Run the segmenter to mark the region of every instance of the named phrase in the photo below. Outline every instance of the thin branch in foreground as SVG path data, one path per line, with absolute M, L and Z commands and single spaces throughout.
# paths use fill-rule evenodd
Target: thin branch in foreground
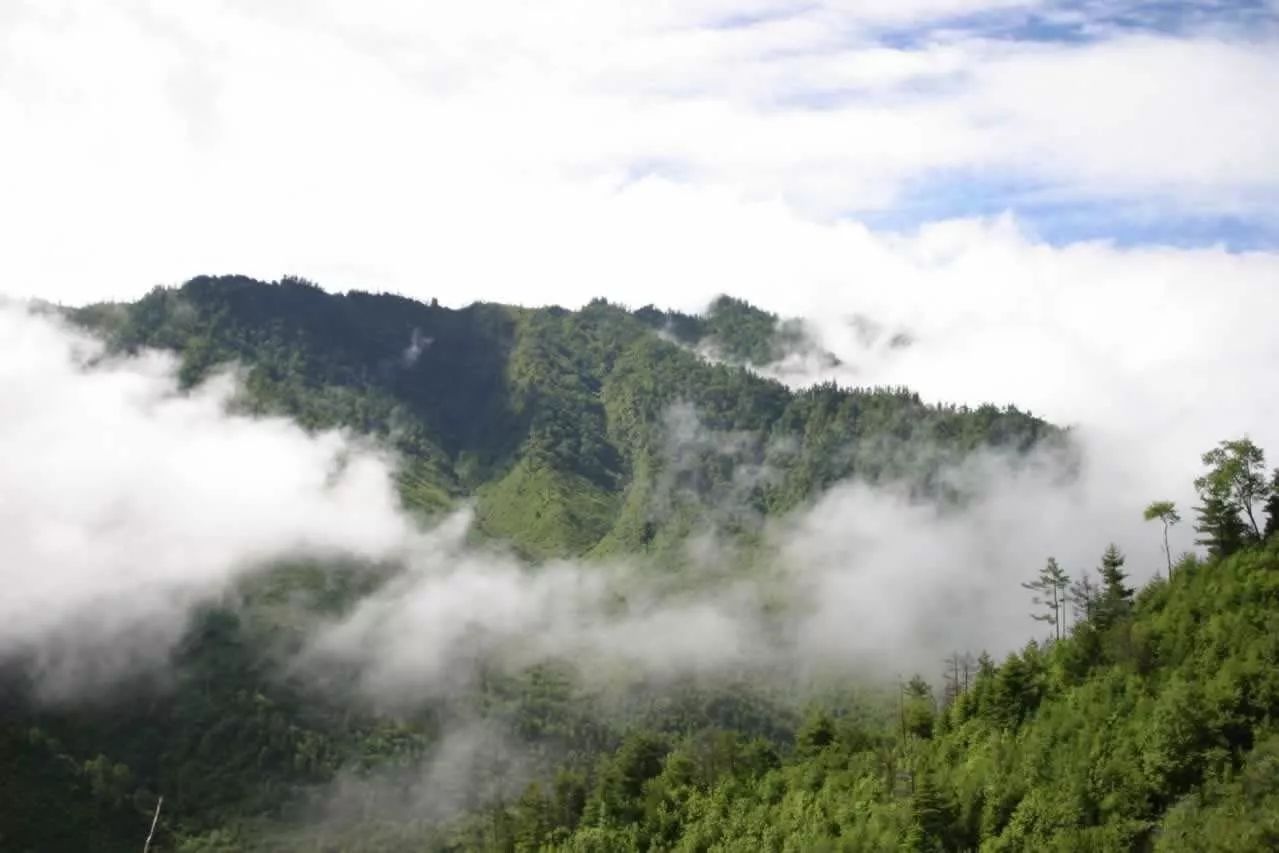
M 160 796 L 158 800 L 150 830 L 145 843 L 143 853 L 148 853 L 154 836 L 163 801 L 163 796 Z

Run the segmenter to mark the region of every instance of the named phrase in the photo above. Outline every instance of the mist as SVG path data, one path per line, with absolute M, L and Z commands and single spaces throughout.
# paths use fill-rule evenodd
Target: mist
M 1108 433 L 1074 430 L 1084 463 L 1071 475 L 1055 450 L 1023 459 L 982 453 L 942 473 L 970 499 L 949 509 L 911 497 L 905 484 L 840 483 L 788 517 L 767 521 L 756 565 L 733 569 L 738 553 L 714 534 L 717 521 L 742 516 L 747 487 L 773 474 L 748 436 L 708 431 L 690 407 L 677 405 L 666 416 L 665 463 L 654 506 L 678 499 L 680 471 L 706 452 L 732 457 L 739 471 L 687 545 L 694 575 L 678 584 L 635 557 L 606 563 L 564 559 L 532 567 L 496 545 L 474 545 L 466 507 L 423 531 L 403 513 L 392 485 L 394 459 L 362 440 L 336 432 L 308 433 L 286 420 L 232 414 L 236 377 L 230 371 L 189 392 L 179 392 L 173 359 L 160 353 L 108 356 L 99 342 L 51 318 L 10 305 L 0 312 L 0 330 L 15 354 L 0 366 L 0 388 L 12 411 L 0 425 L 5 447 L 0 523 L 8 548 L 0 653 L 32 659 L 42 692 L 52 697 L 92 691 L 138 669 L 162 664 L 196 606 L 214 600 L 239 579 L 285 557 L 346 555 L 399 562 L 401 571 L 341 618 L 321 624 L 296 667 L 340 666 L 353 673 L 361 692 L 385 705 L 410 704 L 468 688 L 480 664 L 519 669 L 549 659 L 573 659 L 582 672 L 608 679 L 623 671 L 658 679 L 750 670 L 929 671 L 951 650 L 1006 652 L 1035 635 L 1021 583 L 1053 555 L 1074 575 L 1090 570 L 1109 541 L 1127 550 L 1135 577 L 1150 577 L 1163 563 L 1158 532 L 1141 521 L 1140 510 L 1167 485 L 1133 460 L 1146 458 Z M 1174 551 L 1189 544 L 1177 529 Z
M 198 387 L 180 389 L 175 358 L 155 351 L 122 356 L 50 314 L 10 304 L 0 307 L 0 335 L 10 353 L 0 364 L 1 437 L 8 452 L 0 459 L 0 538 L 9 548 L 0 572 L 0 664 L 16 664 L 31 675 L 38 702 L 60 705 L 110 697 L 140 674 L 164 674 L 196 611 L 209 604 L 237 607 L 236 585 L 290 559 L 379 565 L 368 591 L 336 612 L 309 612 L 274 675 L 337 705 L 383 720 L 427 719 L 433 732 L 415 757 L 395 767 L 344 765 L 330 782 L 311 788 L 293 816 L 304 837 L 335 839 L 373 824 L 420 829 L 511 797 L 566 754 L 553 738 L 532 747 L 514 737 L 513 720 L 478 701 L 494 673 L 518 679 L 543 664 L 566 667 L 577 713 L 620 721 L 685 688 L 745 687 L 796 713 L 827 685 L 870 691 L 917 672 L 935 683 L 947 655 L 987 651 L 998 657 L 1045 635 L 1022 584 L 1052 556 L 1074 577 L 1093 571 L 1109 542 L 1123 547 L 1134 579 L 1145 580 L 1164 566 L 1161 531 L 1140 519 L 1146 501 L 1167 495 L 1193 458 L 1160 469 L 1132 424 L 1073 427 L 1068 449 L 1045 444 L 1027 454 L 982 450 L 956 462 L 939 447 L 876 445 L 875 458 L 898 455 L 902 470 L 941 465 L 937 478 L 962 499 L 943 502 L 920 496 L 910 481 L 841 481 L 783 517 L 761 516 L 748 503 L 754 485 L 776 482 L 791 447 L 746 433 L 711 430 L 688 403 L 668 408 L 651 512 L 678 513 L 684 503 L 702 508 L 679 555 L 680 572 L 644 556 L 528 562 L 500 544 L 474 536 L 474 513 L 467 503 L 430 522 L 408 516 L 395 490 L 396 457 L 370 439 L 336 431 L 308 432 L 286 418 L 239 414 L 240 377 L 232 364 Z M 694 475 L 707 458 L 731 463 L 733 476 L 708 493 Z M 755 547 L 743 550 L 731 531 L 754 530 Z M 1174 531 L 1173 552 L 1189 547 L 1187 525 Z M 1189 439 L 1176 432 L 1150 440 L 1156 446 Z M 861 335 L 861 348 L 877 346 L 878 337 Z
M 287 419 L 250 417 L 228 412 L 238 381 L 228 372 L 189 392 L 179 392 L 174 358 L 153 351 L 133 356 L 109 355 L 100 342 L 51 317 L 14 304 L 0 305 L 0 335 L 6 354 L 0 361 L 0 447 L 0 538 L 6 549 L 0 568 L 0 660 L 21 658 L 33 667 L 39 691 L 51 698 L 91 694 L 123 676 L 161 664 L 182 634 L 193 607 L 214 599 L 238 579 L 284 557 L 346 555 L 372 560 L 394 557 L 412 532 L 392 485 L 393 460 L 355 437 L 337 432 L 308 433 Z
M 339 663 L 358 673 L 357 682 L 367 698 L 389 707 L 445 696 L 471 684 L 482 665 L 517 671 L 550 660 L 570 660 L 587 681 L 660 683 L 748 675 L 797 687 L 818 678 L 864 676 L 882 680 L 906 670 L 933 676 L 943 658 L 954 651 L 1006 653 L 1041 634 L 1022 586 L 1053 555 L 1074 576 L 1094 572 L 1103 549 L 1113 541 L 1125 548 L 1133 575 L 1148 578 L 1163 567 L 1160 533 L 1141 521 L 1141 505 L 1128 502 L 1129 488 L 1087 456 L 1078 469 L 1058 450 L 1021 457 L 985 452 L 943 472 L 943 477 L 969 496 L 960 506 L 945 506 L 912 496 L 907 484 L 840 483 L 797 512 L 765 523 L 761 559 L 731 568 L 742 557 L 706 527 L 688 541 L 692 576 L 671 590 L 668 576 L 634 560 L 604 564 L 564 560 L 531 567 L 507 554 L 466 544 L 469 513 L 460 512 L 420 541 L 403 575 L 316 635 L 307 662 Z M 679 419 L 681 434 L 690 435 L 686 419 Z

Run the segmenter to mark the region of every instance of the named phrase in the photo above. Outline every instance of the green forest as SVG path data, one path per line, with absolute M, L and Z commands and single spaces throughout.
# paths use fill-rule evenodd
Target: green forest
M 303 641 L 307 614 L 341 614 L 395 577 L 396 567 L 300 559 L 268 566 L 199 611 L 160 679 L 144 676 L 74 705 L 41 703 L 25 661 L 0 659 L 0 850 L 11 851 L 412 851 L 1261 851 L 1279 849 L 1279 475 L 1248 438 L 1228 436 L 1204 452 L 1192 508 L 1152 495 L 1143 516 L 1166 550 L 1160 566 L 1131 566 L 1120 542 L 1097 554 L 1095 567 L 1025 566 L 1025 645 L 1003 657 L 965 648 L 900 681 L 847 676 L 806 685 L 748 670 L 658 683 L 631 678 L 604 692 L 568 660 L 546 659 L 517 669 L 477 660 L 478 679 L 452 694 L 393 708 L 356 700 L 339 680 L 322 684 L 282 663 Z M 806 507 L 837 483 L 895 484 L 943 512 L 972 498 L 946 471 L 980 453 L 1011 461 L 1050 454 L 1067 478 L 1081 461 L 1070 431 L 1009 405 L 956 406 L 926 402 L 908 388 L 786 387 L 758 370 L 797 349 L 816 350 L 801 325 L 724 296 L 700 316 L 596 300 L 578 311 L 478 303 L 460 310 L 386 294 L 332 294 L 307 281 L 220 277 L 155 290 L 136 302 L 53 310 L 105 340 L 113 356 L 155 349 L 172 353 L 183 389 L 229 369 L 238 377 L 237 412 L 287 416 L 311 430 L 345 428 L 395 450 L 402 506 L 427 527 L 461 505 L 474 507 L 473 546 L 503 546 L 534 571 L 551 561 L 625 558 L 686 588 L 761 571 L 767 524 Z M 689 542 L 713 535 L 732 564 L 707 577 L 690 569 Z M 1180 554 L 1166 543 L 1177 524 L 1195 530 L 1196 552 Z M 420 784 L 427 766 L 458 782 L 447 797 Z M 462 766 L 439 760 L 452 742 L 470 745 Z

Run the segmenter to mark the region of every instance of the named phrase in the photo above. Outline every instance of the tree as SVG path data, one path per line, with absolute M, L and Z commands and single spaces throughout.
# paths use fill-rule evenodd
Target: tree
M 1042 697 L 1042 662 L 1037 645 L 1033 640 L 1021 654 L 1010 654 L 998 669 L 994 681 L 992 693 L 987 710 L 994 722 L 1002 727 L 1015 728 L 1037 708 Z
M 1169 542 L 1169 528 L 1179 523 L 1181 519 L 1174 502 L 1164 500 L 1151 502 L 1146 508 L 1143 515 L 1146 522 L 1158 519 L 1163 523 L 1164 545 L 1170 580 L 1172 576 L 1173 567 Z
M 1247 528 L 1240 518 L 1236 507 L 1228 501 L 1215 495 L 1206 495 L 1201 506 L 1194 507 L 1199 519 L 1195 527 L 1200 536 L 1195 540 L 1195 544 L 1205 546 L 1211 556 L 1221 558 L 1236 552 L 1243 547 L 1247 539 Z
M 628 735 L 614 755 L 603 762 L 596 785 L 597 812 L 607 822 L 622 826 L 637 821 L 643 813 L 643 785 L 661 772 L 668 747 L 664 740 L 654 733 L 640 731 Z
M 935 704 L 931 686 L 917 673 L 904 687 L 904 701 L 901 709 L 903 730 L 907 733 L 925 739 L 932 736 L 935 719 Z
M 1247 517 L 1254 538 L 1261 539 L 1261 530 L 1255 518 L 1254 505 L 1257 501 L 1266 501 L 1271 492 L 1271 485 L 1266 481 L 1264 452 L 1247 437 L 1230 441 L 1222 441 L 1219 446 L 1202 455 L 1203 464 L 1209 467 L 1209 471 L 1194 482 L 1206 505 L 1210 498 L 1220 501 Z
M 1099 570 L 1103 581 L 1102 595 L 1104 599 L 1131 600 L 1134 590 L 1123 585 L 1127 575 L 1122 569 L 1126 561 L 1125 557 L 1116 545 L 1112 543 L 1107 548 L 1102 557 L 1101 565 Z
M 835 723 L 830 714 L 823 710 L 819 709 L 809 714 L 797 732 L 795 738 L 798 751 L 801 755 L 810 756 L 817 754 L 831 745 L 836 740 L 836 728 Z
M 1075 615 L 1075 625 L 1079 624 L 1079 618 L 1078 613 L 1082 610 L 1085 621 L 1093 616 L 1100 594 L 1098 588 L 1089 575 L 1083 574 L 1071 585 L 1068 591 L 1068 598 L 1073 607 Z
M 1104 624 L 1108 625 L 1127 613 L 1131 606 L 1134 589 L 1125 585 L 1127 574 L 1123 570 L 1126 559 L 1117 546 L 1111 543 L 1103 554 L 1099 571 L 1102 581 L 1097 610 Z
M 969 689 L 970 679 L 976 663 L 971 653 L 966 652 L 962 653 L 954 652 L 943 661 L 945 668 L 943 675 L 944 680 L 943 705 L 947 707 Z
M 1069 576 L 1059 566 L 1055 558 L 1049 557 L 1045 566 L 1034 581 L 1021 583 L 1022 587 L 1035 593 L 1032 599 L 1033 603 L 1043 607 L 1048 611 L 1044 614 L 1032 614 L 1032 619 L 1049 623 L 1054 629 L 1054 636 L 1059 640 L 1062 635 L 1064 609 L 1066 604 L 1065 592 L 1070 582 Z
M 1267 521 L 1264 533 L 1265 537 L 1269 538 L 1279 532 L 1279 468 L 1276 468 L 1273 473 L 1269 488 L 1269 495 L 1266 502 Z
M 941 788 L 928 773 L 921 773 L 910 803 L 910 820 L 904 839 L 903 849 L 923 853 L 948 849 L 950 827 L 954 819 L 955 805 L 948 792 Z

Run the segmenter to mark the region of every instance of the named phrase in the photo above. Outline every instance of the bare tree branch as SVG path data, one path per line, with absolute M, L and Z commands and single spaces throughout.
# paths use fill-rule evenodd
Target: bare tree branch
M 150 848 L 155 832 L 163 801 L 163 796 L 160 796 L 158 800 L 152 823 L 144 847 L 143 853 L 149 853 Z

